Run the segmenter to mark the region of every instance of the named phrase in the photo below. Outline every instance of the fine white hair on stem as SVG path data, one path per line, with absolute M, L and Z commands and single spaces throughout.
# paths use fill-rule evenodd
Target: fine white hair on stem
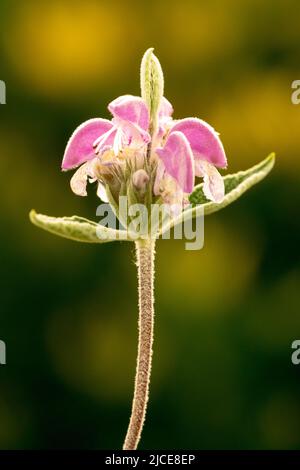
M 132 410 L 128 430 L 122 450 L 135 450 L 140 440 L 141 434 L 145 419 L 149 394 L 150 377 L 151 373 L 154 323 L 154 269 L 155 247 L 155 240 L 150 239 L 148 240 L 140 240 L 136 241 L 136 251 L 138 274 L 139 302 L 139 339 L 137 361 L 134 394 L 132 405 Z

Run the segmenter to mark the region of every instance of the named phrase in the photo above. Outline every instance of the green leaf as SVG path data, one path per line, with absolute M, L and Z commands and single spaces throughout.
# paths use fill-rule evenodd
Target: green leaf
M 43 229 L 56 235 L 76 241 L 90 243 L 104 243 L 117 240 L 124 240 L 131 241 L 131 239 L 125 231 L 108 228 L 87 219 L 78 216 L 66 217 L 51 217 L 41 214 L 37 214 L 33 209 L 29 216 L 32 223 L 38 227 Z
M 161 228 L 161 235 L 172 227 L 185 220 L 202 215 L 208 215 L 222 209 L 233 202 L 254 185 L 261 181 L 273 168 L 275 161 L 275 155 L 273 152 L 264 160 L 258 164 L 247 170 L 223 177 L 225 188 L 225 197 L 221 203 L 215 203 L 208 200 L 203 193 L 203 182 L 196 187 L 189 197 L 192 207 L 190 206 L 177 217 Z

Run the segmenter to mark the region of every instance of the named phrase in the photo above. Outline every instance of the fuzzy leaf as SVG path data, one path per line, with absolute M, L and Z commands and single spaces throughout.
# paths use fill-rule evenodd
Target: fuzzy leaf
M 131 239 L 125 231 L 108 228 L 87 219 L 76 216 L 68 217 L 51 217 L 41 214 L 37 214 L 33 209 L 29 216 L 32 223 L 38 227 L 43 229 L 56 235 L 76 241 L 90 243 L 104 243 L 117 240 L 125 240 L 130 241 Z
M 231 175 L 227 175 L 223 177 L 225 188 L 225 197 L 221 203 L 215 203 L 208 200 L 203 193 L 203 182 L 196 187 L 189 197 L 192 207 L 190 206 L 177 217 L 161 228 L 161 234 L 168 230 L 172 227 L 183 221 L 203 214 L 208 215 L 225 207 L 233 202 L 254 185 L 261 181 L 272 169 L 275 162 L 275 154 L 271 153 L 265 160 L 245 171 L 241 171 Z

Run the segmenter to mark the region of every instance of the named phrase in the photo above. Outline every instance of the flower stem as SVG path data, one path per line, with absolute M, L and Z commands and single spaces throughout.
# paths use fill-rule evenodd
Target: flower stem
M 135 450 L 139 442 L 145 418 L 149 394 L 149 389 L 152 359 L 153 334 L 154 318 L 154 294 L 153 294 L 154 280 L 155 240 L 138 240 L 136 243 L 136 250 L 138 274 L 139 300 L 139 338 L 137 362 L 134 393 L 131 416 L 127 433 L 123 447 L 123 450 Z

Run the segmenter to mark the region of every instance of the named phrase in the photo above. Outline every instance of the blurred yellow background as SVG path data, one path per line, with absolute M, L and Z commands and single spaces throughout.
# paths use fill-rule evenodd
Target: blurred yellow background
M 198 449 L 300 448 L 300 367 L 291 365 L 291 341 L 300 337 L 299 258 L 300 107 L 291 103 L 291 83 L 300 77 L 299 1 L 291 0 L 133 1 L 2 0 L 0 4 L 0 79 L 7 83 L 7 104 L 0 107 L 1 233 L 1 289 L 0 338 L 7 343 L 7 366 L 0 366 L 0 448 L 120 448 L 126 430 L 132 396 L 137 336 L 136 278 L 133 247 L 125 243 L 91 247 L 52 237 L 29 224 L 28 213 L 31 208 L 52 215 L 78 215 L 94 219 L 98 200 L 91 186 L 88 199 L 74 196 L 69 187 L 70 174 L 61 174 L 60 163 L 69 134 L 83 121 L 95 116 L 109 117 L 106 105 L 119 94 L 139 94 L 139 63 L 147 47 L 154 47 L 165 72 L 165 95 L 173 104 L 176 117 L 196 116 L 206 120 L 220 132 L 228 157 L 230 173 L 254 165 L 274 150 L 277 155 L 276 167 L 268 178 L 227 209 L 206 219 L 204 249 L 198 252 L 186 252 L 182 241 L 159 241 L 157 249 L 156 299 L 156 333 L 150 406 L 141 448 L 171 449 L 175 448 Z

